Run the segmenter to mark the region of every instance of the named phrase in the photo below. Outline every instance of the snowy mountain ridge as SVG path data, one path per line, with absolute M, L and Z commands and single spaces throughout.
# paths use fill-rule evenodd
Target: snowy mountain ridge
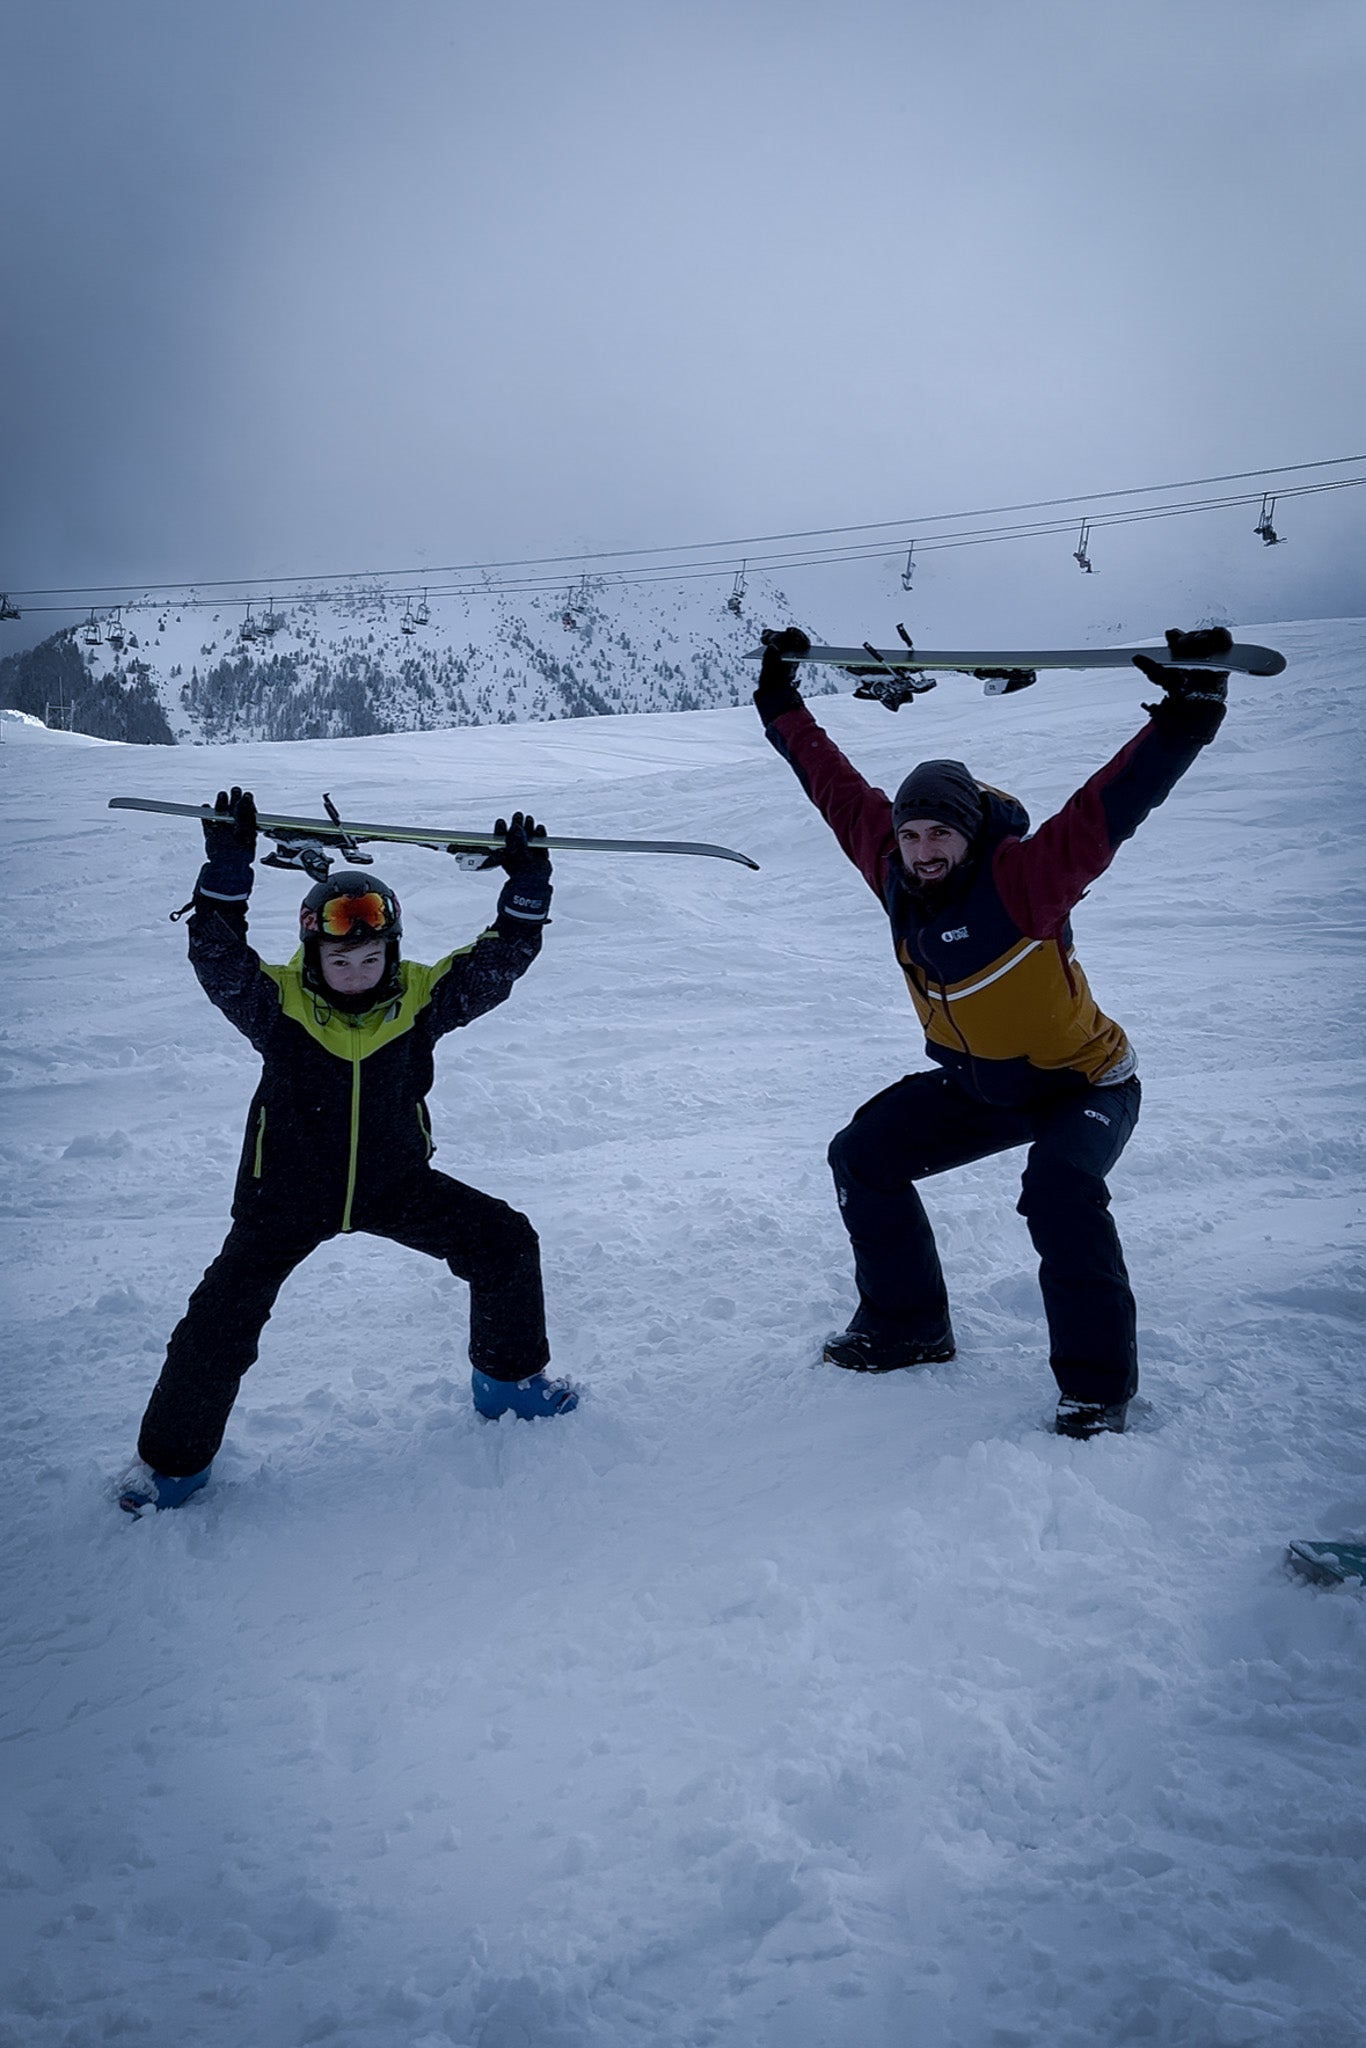
M 686 711 L 737 703 L 754 687 L 753 666 L 741 658 L 756 643 L 758 624 L 785 624 L 791 615 L 784 593 L 758 578 L 749 586 L 744 613 L 731 613 L 713 582 L 625 585 L 587 578 L 569 595 L 487 593 L 431 599 L 359 580 L 328 598 L 262 605 L 140 606 L 102 615 L 71 633 L 89 676 L 106 683 L 144 682 L 154 691 L 178 742 L 295 740 L 662 710 Z

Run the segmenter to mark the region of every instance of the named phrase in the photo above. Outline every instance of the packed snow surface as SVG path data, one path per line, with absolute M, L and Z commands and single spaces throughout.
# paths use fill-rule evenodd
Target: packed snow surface
M 0 741 L 6 867 L 5 1194 L 6 1803 L 0 2044 L 177 2042 L 212 2048 L 1107 2048 L 1130 2043 L 1361 2048 L 1366 2000 L 1363 1899 L 1366 1602 L 1288 1576 L 1287 1539 L 1363 1535 L 1362 624 L 1242 628 L 1289 654 L 1283 678 L 1234 681 L 1226 729 L 1079 908 L 1076 935 L 1093 987 L 1137 1043 L 1146 1106 L 1112 1189 L 1139 1303 L 1144 1385 L 1127 1437 L 1060 1441 L 1014 1153 L 929 1184 L 960 1335 L 954 1364 L 870 1380 L 819 1366 L 819 1341 L 853 1306 L 824 1147 L 860 1101 L 924 1060 L 880 910 L 745 709 L 190 752 L 105 745 L 7 720 Z M 207 1492 L 179 1513 L 129 1520 L 112 1503 L 168 1333 L 222 1235 L 255 1056 L 198 991 L 169 911 L 187 899 L 201 852 L 194 826 L 107 812 L 116 792 L 199 802 L 232 780 L 289 814 L 332 792 L 344 814 L 476 826 L 523 804 L 561 831 L 730 843 L 762 863 L 564 856 L 544 954 L 505 1005 L 443 1044 L 433 1105 L 440 1166 L 523 1207 L 542 1235 L 556 1366 L 586 1390 L 577 1414 L 544 1424 L 478 1423 L 469 1404 L 464 1290 L 438 1266 L 372 1238 L 334 1239 L 286 1286 Z M 952 680 L 898 719 L 843 696 L 816 707 L 842 745 L 884 787 L 920 755 L 961 757 L 1043 817 L 1136 729 L 1147 684 L 1111 671 L 992 700 Z M 411 953 L 429 959 L 482 928 L 498 881 L 399 847 L 379 865 L 403 897 Z M 261 871 L 252 934 L 268 959 L 290 952 L 300 879 Z

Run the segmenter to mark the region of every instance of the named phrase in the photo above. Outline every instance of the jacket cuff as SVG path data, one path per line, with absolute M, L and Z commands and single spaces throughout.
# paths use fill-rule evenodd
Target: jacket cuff
M 254 876 L 251 858 L 243 852 L 239 859 L 210 858 L 202 866 L 196 883 L 195 894 L 212 902 L 245 903 L 252 891 Z
M 797 687 L 790 681 L 762 684 L 754 693 L 754 703 L 765 726 L 769 726 L 786 713 L 802 707 L 803 700 Z
M 1146 706 L 1152 724 L 1165 739 L 1180 744 L 1206 745 L 1215 738 L 1226 714 L 1227 705 L 1214 699 L 1167 696 L 1155 705 Z
M 512 877 L 505 883 L 498 900 L 497 915 L 515 920 L 522 924 L 542 924 L 548 918 L 553 889 L 551 881 L 532 876 Z

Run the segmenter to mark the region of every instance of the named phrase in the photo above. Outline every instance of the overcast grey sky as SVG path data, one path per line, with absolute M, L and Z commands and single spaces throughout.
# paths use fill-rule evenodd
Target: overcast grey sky
M 1360 0 L 641 0 L 21 0 L 7 10 L 4 44 L 4 463 L 0 587 L 264 575 L 635 546 L 895 518 L 1307 460 L 1366 450 L 1365 9 Z M 1262 549 L 1245 508 L 1103 536 L 1084 579 L 1059 539 L 929 557 L 916 587 L 921 623 L 962 637 L 972 619 L 1070 638 L 1109 625 L 1137 631 L 1223 603 L 1244 619 L 1366 610 L 1366 490 L 1282 507 L 1285 548 Z M 875 569 L 819 569 L 785 581 L 838 638 L 883 630 L 905 610 L 892 556 Z M 31 616 L 0 647 L 38 635 Z

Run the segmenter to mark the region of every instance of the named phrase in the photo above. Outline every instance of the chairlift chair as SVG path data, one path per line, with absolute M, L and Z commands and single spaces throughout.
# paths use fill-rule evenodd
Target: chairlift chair
M 413 614 L 413 624 L 418 627 L 427 627 L 430 623 L 430 615 L 427 598 L 427 593 L 424 589 L 422 600 Z
M 1082 523 L 1077 547 L 1074 551 L 1073 558 L 1083 572 L 1089 574 L 1093 573 L 1093 567 L 1087 552 L 1090 529 L 1090 521 L 1085 519 Z
M 901 582 L 903 591 L 910 593 L 913 586 L 914 564 L 913 559 L 915 542 L 909 543 L 905 566 L 901 573 Z
M 735 577 L 733 590 L 726 602 L 726 607 L 731 614 L 738 617 L 742 615 L 744 597 L 746 589 L 745 573 L 746 565 L 743 561 Z
M 7 594 L 0 593 L 0 621 L 13 620 L 19 619 L 22 615 L 19 609 L 13 605 Z
M 102 644 L 103 638 L 95 611 L 93 609 L 84 628 L 84 639 L 87 645 L 98 646 Z
M 1272 522 L 1276 501 L 1275 495 L 1264 493 L 1261 510 L 1254 532 L 1268 546 L 1282 544 L 1282 537 L 1278 535 Z
M 258 637 L 258 627 L 252 616 L 251 605 L 248 601 L 246 616 L 239 629 L 239 638 L 245 642 L 254 642 Z

